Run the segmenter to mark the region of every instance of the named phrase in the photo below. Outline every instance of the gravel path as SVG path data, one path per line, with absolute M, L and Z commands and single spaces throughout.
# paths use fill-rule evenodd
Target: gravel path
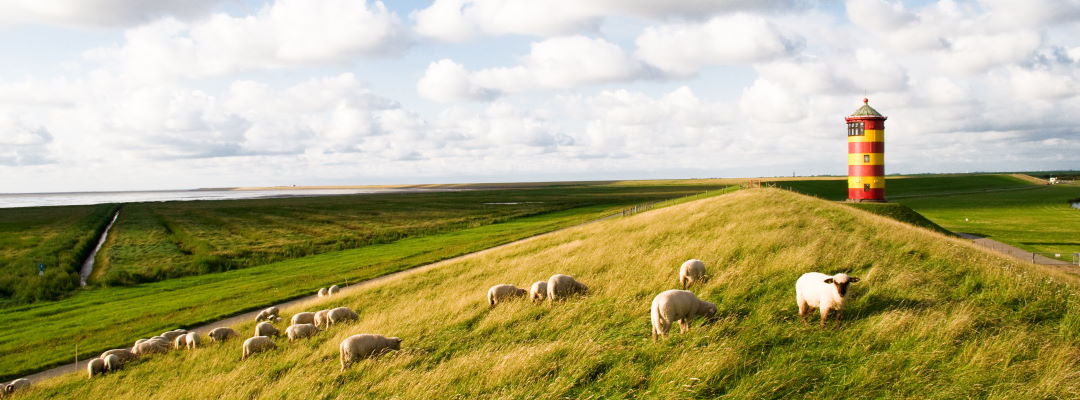
M 960 238 L 971 240 L 973 244 L 981 246 L 1009 256 L 1024 262 L 1033 263 L 1044 265 L 1075 267 L 1074 265 L 1068 262 L 1054 259 L 1033 253 L 1001 242 L 980 236 L 966 233 L 956 233 Z M 1080 269 L 1069 269 L 1069 271 L 1075 273 L 1080 272 Z

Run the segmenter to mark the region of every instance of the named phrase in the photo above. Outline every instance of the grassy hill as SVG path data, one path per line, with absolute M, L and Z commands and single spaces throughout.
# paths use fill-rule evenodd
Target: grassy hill
M 439 398 L 777 398 L 800 397 L 849 398 L 1077 398 L 1080 394 L 1080 317 L 1075 276 L 1018 263 L 933 232 L 841 205 L 779 190 L 748 190 L 578 227 L 470 257 L 428 271 L 395 276 L 354 293 L 311 305 L 309 310 L 346 304 L 361 313 L 361 321 L 332 328 L 315 338 L 291 344 L 278 339 L 279 349 L 241 362 L 240 341 L 154 357 L 139 362 L 118 373 L 88 381 L 84 375 L 62 377 L 38 384 L 25 398 L 98 398 L 123 399 L 218 398 L 222 399 Z M 656 343 L 650 343 L 648 305 L 655 294 L 675 286 L 677 265 L 691 257 L 707 263 L 712 279 L 692 290 L 718 305 L 720 319 L 708 325 L 696 322 L 690 331 Z M 799 275 L 807 271 L 846 272 L 864 279 L 852 287 L 842 328 L 803 326 L 797 319 L 792 286 Z M 483 298 L 488 287 L 504 282 L 524 286 L 555 273 L 572 274 L 591 287 L 591 294 L 552 306 L 515 302 L 489 310 Z M 356 333 L 375 333 L 404 338 L 402 350 L 339 372 L 337 346 L 343 338 Z M 235 327 L 250 335 L 251 322 Z

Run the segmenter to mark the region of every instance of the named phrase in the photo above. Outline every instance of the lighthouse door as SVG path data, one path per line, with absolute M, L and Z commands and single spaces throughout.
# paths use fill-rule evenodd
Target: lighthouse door
M 863 186 L 864 192 L 869 192 L 870 190 L 870 184 L 864 184 L 864 188 Z

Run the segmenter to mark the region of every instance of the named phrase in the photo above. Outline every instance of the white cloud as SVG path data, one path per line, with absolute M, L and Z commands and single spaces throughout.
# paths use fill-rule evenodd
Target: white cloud
M 952 71 L 967 74 L 982 72 L 994 67 L 1016 63 L 1031 58 L 1041 43 L 1039 35 L 1034 32 L 1026 31 L 984 35 L 971 35 L 959 37 L 951 41 L 948 51 L 940 53 L 942 67 Z
M 424 76 L 416 83 L 419 94 L 429 99 L 441 102 L 449 102 L 467 100 L 484 100 L 492 98 L 495 93 L 490 89 L 483 88 L 474 83 L 471 74 L 461 65 L 449 59 L 443 59 L 429 64 Z
M 771 123 L 790 123 L 799 121 L 807 116 L 808 99 L 796 93 L 782 85 L 777 84 L 768 80 L 758 79 L 748 88 L 744 89 L 739 105 L 742 112 L 757 121 Z
M 53 137 L 45 127 L 28 123 L 15 115 L 7 113 L 0 113 L 0 166 L 38 165 L 52 162 L 50 145 L 53 141 Z
M 88 58 L 108 66 L 118 65 L 122 74 L 156 80 L 169 77 L 200 77 L 226 74 L 243 70 L 346 63 L 358 57 L 374 57 L 394 55 L 404 50 L 409 44 L 409 38 L 398 17 L 380 2 L 341 0 L 323 0 L 315 2 L 300 0 L 277 0 L 251 16 L 239 17 L 217 14 L 190 23 L 168 18 L 125 31 L 123 46 L 93 49 L 87 52 Z
M 703 23 L 679 23 L 647 28 L 636 40 L 638 57 L 652 65 L 674 75 L 693 75 L 704 65 L 717 64 L 731 64 L 761 62 L 790 56 L 801 47 L 802 39 L 783 33 L 775 26 L 761 17 L 747 14 L 736 14 L 731 16 L 715 17 Z
M 215 5 L 225 0 L 155 0 L 151 1 L 139 0 L 7 0 L 0 9 L 0 23 L 32 23 L 81 26 L 105 26 L 110 27 L 127 26 L 150 21 L 162 17 L 171 17 L 184 19 L 204 15 Z

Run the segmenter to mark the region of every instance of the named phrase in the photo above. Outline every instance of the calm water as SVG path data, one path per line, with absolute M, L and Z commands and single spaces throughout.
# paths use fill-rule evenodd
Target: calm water
M 111 203 L 178 201 L 209 200 L 226 200 L 268 198 L 365 194 L 414 192 L 421 191 L 451 191 L 448 189 L 298 189 L 294 190 L 251 190 L 239 191 L 217 190 L 161 191 L 102 192 L 58 193 L 15 194 L 0 194 L 0 208 L 73 205 L 82 205 Z

